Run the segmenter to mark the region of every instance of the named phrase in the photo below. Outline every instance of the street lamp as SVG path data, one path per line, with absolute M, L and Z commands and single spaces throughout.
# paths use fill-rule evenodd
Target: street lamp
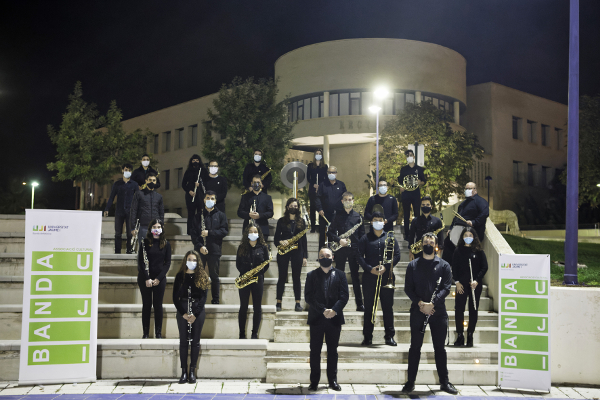
M 381 109 L 381 107 L 374 105 L 369 107 L 369 111 L 373 113 L 376 113 L 376 169 L 375 190 L 375 194 L 379 193 L 378 187 L 379 177 L 379 113 Z
M 32 189 L 31 208 L 32 209 L 34 209 L 34 194 L 35 186 L 36 188 L 39 184 L 37 182 L 33 182 L 31 183 Z

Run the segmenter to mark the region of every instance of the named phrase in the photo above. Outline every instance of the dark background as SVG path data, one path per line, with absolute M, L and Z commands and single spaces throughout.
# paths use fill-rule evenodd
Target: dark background
M 492 1 L 470 0 L 403 1 L 395 0 L 308 0 L 132 1 L 3 1 L 0 16 L 0 133 L 4 167 L 0 176 L 0 189 L 9 179 L 38 180 L 41 186 L 35 191 L 49 208 L 73 208 L 75 203 L 72 182 L 53 183 L 45 165 L 54 159 L 55 151 L 47 135 L 47 124 L 58 126 L 76 81 L 82 80 L 85 100 L 99 104 L 100 112 L 106 112 L 110 101 L 116 99 L 126 119 L 213 93 L 236 76 L 273 77 L 275 60 L 288 51 L 314 43 L 339 39 L 373 37 L 409 39 L 435 43 L 455 50 L 467 59 L 467 85 L 491 81 L 566 104 L 568 78 L 569 0 L 512 0 Z M 600 22 L 600 1 L 580 0 L 580 93 L 594 95 L 600 93 Z

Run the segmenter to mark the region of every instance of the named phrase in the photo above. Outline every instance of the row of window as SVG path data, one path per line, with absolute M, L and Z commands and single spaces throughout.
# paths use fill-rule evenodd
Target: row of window
M 372 92 L 350 91 L 349 92 L 329 93 L 329 116 L 362 115 L 370 115 L 368 108 L 374 104 Z M 288 117 L 291 122 L 298 120 L 304 120 L 324 117 L 324 95 L 319 95 L 294 101 L 288 105 Z M 382 101 L 382 115 L 396 115 L 404 109 L 406 103 L 415 103 L 415 93 L 396 92 Z M 441 99 L 428 96 L 423 96 L 422 101 L 430 101 L 438 108 L 449 113 L 453 113 L 453 103 Z
M 536 144 L 538 143 L 538 139 L 541 139 L 541 145 L 559 150 L 563 149 L 564 145 L 563 140 L 563 129 L 557 128 L 552 131 L 550 126 L 545 124 L 539 124 L 538 122 L 514 116 L 512 118 L 512 135 L 513 139 L 524 140 L 524 136 L 529 143 Z M 542 127 L 538 131 L 538 126 Z
M 153 140 L 153 153 L 156 154 L 168 152 L 172 150 L 184 149 L 184 148 L 198 145 L 198 125 L 196 124 L 187 127 L 187 131 L 185 128 L 179 128 L 174 130 L 174 134 L 170 131 L 163 132 L 162 134 L 155 134 Z
M 513 183 L 516 185 L 524 185 L 536 187 L 548 188 L 555 175 L 560 174 L 561 170 L 550 167 L 513 160 Z

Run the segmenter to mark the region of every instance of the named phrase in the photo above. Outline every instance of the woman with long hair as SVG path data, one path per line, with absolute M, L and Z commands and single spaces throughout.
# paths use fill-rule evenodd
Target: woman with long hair
M 465 227 L 462 232 L 457 247 L 454 252 L 452 263 L 452 275 L 456 285 L 455 308 L 455 318 L 457 337 L 454 346 L 464 346 L 464 318 L 465 304 L 468 303 L 469 311 L 469 320 L 467 334 L 467 347 L 473 347 L 473 335 L 477 322 L 480 297 L 482 292 L 482 281 L 488 269 L 487 257 L 482 249 L 477 233 L 473 227 Z M 472 288 L 474 289 L 476 309 L 473 300 L 473 292 Z
M 187 222 L 187 235 L 191 234 L 191 229 L 194 217 L 196 213 L 201 212 L 204 206 L 204 191 L 203 186 L 207 181 L 209 173 L 198 154 L 193 154 L 190 159 L 182 180 L 182 187 L 185 193 L 185 200 L 188 213 Z
M 201 333 L 205 319 L 205 306 L 209 281 L 209 277 L 201 261 L 200 256 L 195 250 L 189 250 L 182 261 L 179 271 L 176 276 L 173 288 L 173 302 L 177 310 L 177 322 L 179 333 L 179 346 L 182 374 L 179 383 L 196 383 L 195 371 L 199 354 Z M 191 338 L 191 357 L 189 371 L 187 366 L 188 352 L 188 342 Z
M 261 230 L 254 226 L 248 225 L 244 232 L 236 257 L 236 266 L 241 276 L 269 259 L 269 248 L 265 241 Z M 238 316 L 239 328 L 239 339 L 246 339 L 246 324 L 250 293 L 252 294 L 253 308 L 253 324 L 251 336 L 252 339 L 258 339 L 258 332 L 262 317 L 262 307 L 261 307 L 264 284 L 264 274 L 269 267 L 269 263 L 256 274 L 258 281 L 239 289 L 240 307 Z
M 323 149 L 317 149 L 314 154 L 314 158 L 312 162 L 308 164 L 307 169 L 308 190 L 310 205 L 310 213 L 309 213 L 311 225 L 311 231 L 312 233 L 316 232 L 315 217 L 317 213 L 317 208 L 315 203 L 318 186 L 321 182 L 325 182 L 327 179 L 327 175 L 328 165 L 324 163 L 323 156 Z
M 276 302 L 276 311 L 282 311 L 282 299 L 288 274 L 288 266 L 291 260 L 293 287 L 296 304 L 295 311 L 303 311 L 303 307 L 300 305 L 301 295 L 301 283 L 300 281 L 302 266 L 306 266 L 308 254 L 306 233 L 297 242 L 298 247 L 282 255 L 277 253 L 277 262 L 279 274 L 277 285 Z M 301 217 L 298 200 L 295 198 L 289 198 L 286 204 L 284 216 L 278 220 L 274 240 L 275 246 L 279 247 L 280 245 L 287 246 L 289 240 L 307 228 L 305 222 Z
M 139 247 L 138 260 L 138 277 L 137 281 L 139 286 L 142 298 L 142 312 L 143 338 L 149 338 L 150 316 L 154 307 L 155 333 L 155 338 L 162 339 L 163 299 L 166 286 L 166 276 L 171 264 L 171 245 L 166 239 L 164 231 L 164 225 L 162 221 L 158 219 L 154 219 L 149 223 L 147 234 L 143 241 Z

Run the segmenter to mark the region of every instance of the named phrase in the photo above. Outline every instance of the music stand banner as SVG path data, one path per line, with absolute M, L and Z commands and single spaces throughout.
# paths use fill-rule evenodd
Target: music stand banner
M 543 390 L 550 392 L 551 384 L 550 359 L 550 255 L 505 255 L 501 254 L 499 258 L 500 264 L 499 280 L 500 284 L 499 337 L 499 372 L 498 383 L 501 388 L 509 388 Z
M 102 217 L 101 212 L 53 210 L 26 210 L 26 220 L 21 347 L 20 356 L 19 384 L 33 384 L 91 382 L 96 380 L 98 292 Z

